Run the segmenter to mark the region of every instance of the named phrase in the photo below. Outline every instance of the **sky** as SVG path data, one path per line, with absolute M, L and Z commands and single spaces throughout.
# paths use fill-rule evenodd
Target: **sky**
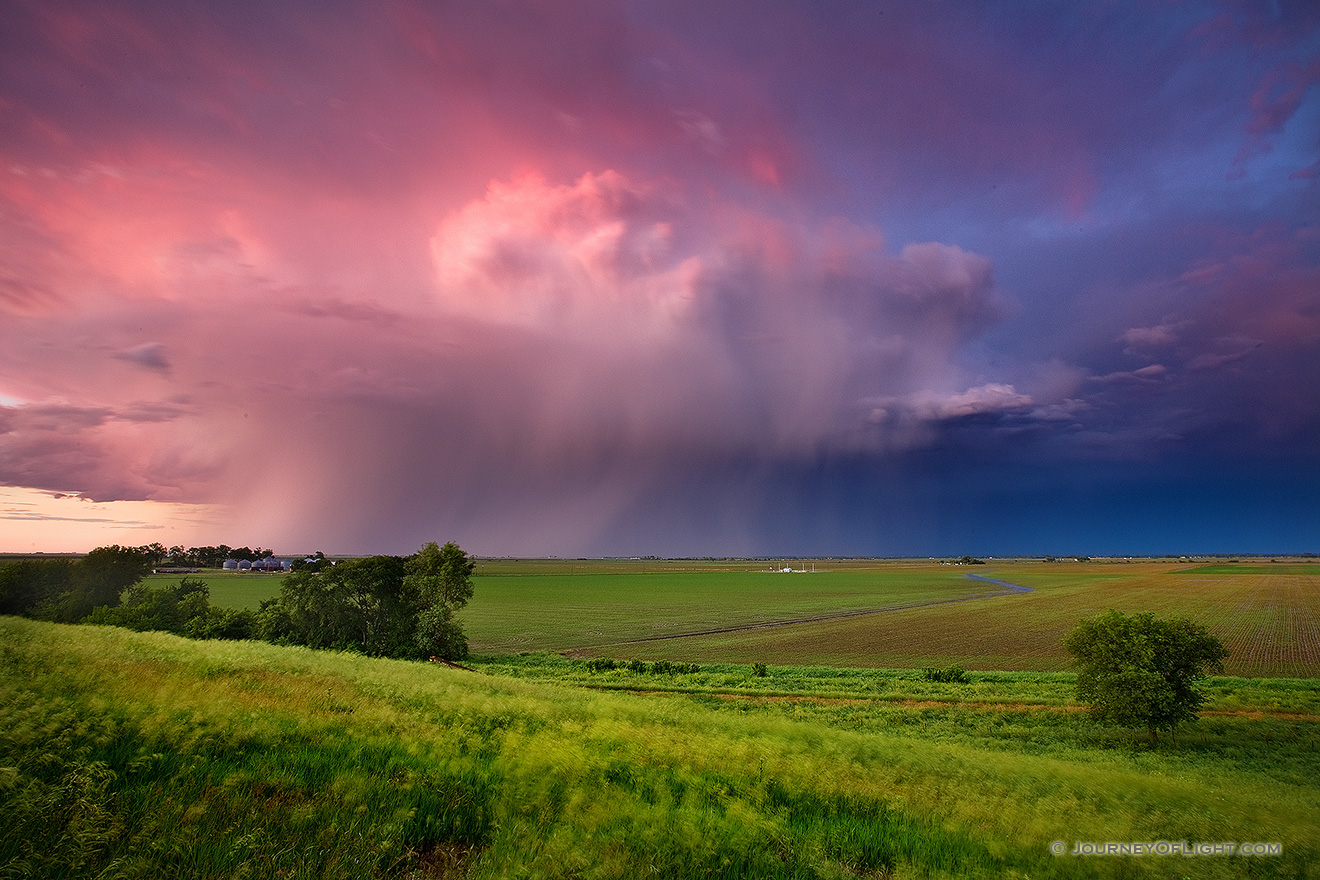
M 1320 552 L 1320 5 L 1309 0 L 996 3 L 505 0 L 477 3 L 0 0 L 0 466 L 0 552 L 79 551 L 107 543 L 262 546 L 284 553 L 407 553 L 434 539 L 483 555 L 926 555 L 1283 553 Z

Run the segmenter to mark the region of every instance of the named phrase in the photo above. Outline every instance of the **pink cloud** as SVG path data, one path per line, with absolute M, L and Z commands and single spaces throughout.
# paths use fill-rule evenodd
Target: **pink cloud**
M 906 245 L 898 255 L 885 253 L 881 236 L 840 236 L 838 227 L 804 231 L 740 212 L 717 217 L 717 226 L 698 215 L 725 210 L 711 204 L 698 211 L 677 191 L 633 183 L 615 172 L 584 176 L 572 185 L 552 185 L 534 176 L 492 186 L 485 199 L 468 205 L 442 224 L 433 241 L 440 305 L 478 321 L 517 328 L 577 345 L 578 358 L 651 355 L 658 361 L 683 361 L 706 373 L 698 392 L 727 412 L 760 411 L 752 421 L 735 429 L 741 443 L 813 445 L 853 430 L 854 397 L 928 378 L 930 370 L 950 371 L 957 347 L 993 322 L 1000 313 L 987 260 L 956 247 L 930 243 Z M 693 420 L 660 405 L 681 385 L 650 397 L 648 434 L 666 437 Z M 616 408 L 620 394 L 588 391 L 583 396 Z M 701 423 L 719 425 L 730 418 L 710 413 Z M 654 381 L 641 374 L 629 377 L 643 388 Z M 619 364 L 608 371 L 617 381 Z
M 42 403 L 4 409 L 0 429 L 0 484 L 76 492 L 101 500 L 185 500 L 208 494 L 197 462 L 197 450 L 185 449 L 172 440 L 168 425 L 179 413 L 157 403 L 145 402 L 120 411 L 106 406 Z
M 1179 333 L 1178 325 L 1168 322 L 1149 327 L 1134 327 L 1124 331 L 1119 337 L 1119 341 L 1126 343 L 1125 353 L 1132 354 L 1145 350 L 1169 347 L 1178 341 Z
M 1320 333 L 1320 268 L 1314 260 L 1314 246 L 1306 226 L 1294 232 L 1274 222 L 1246 232 L 1224 237 L 1218 249 L 1218 258 L 1211 271 L 1203 273 L 1191 282 L 1201 304 L 1205 336 L 1223 338 L 1241 336 L 1266 341 L 1288 351 L 1306 346 Z
M 678 319 L 693 306 L 696 282 L 702 270 L 701 257 L 677 253 L 672 222 L 665 218 L 663 199 L 629 183 L 619 173 L 608 171 L 598 175 L 586 174 L 572 186 L 552 186 L 533 176 L 508 184 L 494 182 L 483 201 L 471 203 L 445 222 L 432 240 L 440 297 L 445 306 L 486 320 L 564 331 L 583 324 L 593 333 L 604 329 L 598 322 L 614 323 L 632 316 L 652 323 Z
M 1204 41 L 1214 49 L 1232 48 L 1235 44 L 1244 43 L 1258 50 L 1290 45 L 1301 36 L 1314 32 L 1320 27 L 1320 16 L 1313 4 L 1303 2 L 1270 4 L 1264 5 L 1247 0 L 1226 0 L 1218 4 L 1220 11 L 1193 29 L 1193 36 Z
M 79 401 L 6 408 L 2 482 L 107 499 L 146 498 L 223 504 L 243 523 L 265 522 L 272 539 L 310 541 L 319 533 L 347 542 L 385 517 L 415 516 L 418 536 L 470 522 L 534 522 L 545 507 L 591 497 L 593 509 L 551 531 L 555 537 L 590 535 L 678 464 L 739 455 L 802 456 L 822 448 L 890 448 L 896 440 L 877 436 L 859 401 L 956 380 L 960 349 L 1002 313 L 987 259 L 954 246 L 920 242 L 890 253 L 879 233 L 838 224 L 796 226 L 658 182 L 601 170 L 562 184 L 531 175 L 491 183 L 484 196 L 454 210 L 414 241 L 415 253 L 432 256 L 425 299 L 403 286 L 375 289 L 326 278 L 256 212 L 222 212 L 209 239 L 182 228 L 119 260 L 83 259 L 80 268 L 118 294 L 74 318 L 56 310 L 0 330 L 0 346 L 29 364 L 22 398 Z M 947 404 L 967 408 L 1025 405 L 1017 393 L 985 385 Z M 52 341 L 87 335 L 76 359 Z M 376 261 L 379 237 L 370 237 L 363 259 Z
M 1019 393 L 1014 386 L 998 383 L 991 383 L 948 394 L 942 394 L 926 391 L 916 393 L 898 401 L 891 402 L 891 406 L 896 404 L 906 414 L 921 421 L 938 421 L 990 414 L 1012 412 L 1025 412 L 1033 406 L 1033 399 L 1028 395 Z

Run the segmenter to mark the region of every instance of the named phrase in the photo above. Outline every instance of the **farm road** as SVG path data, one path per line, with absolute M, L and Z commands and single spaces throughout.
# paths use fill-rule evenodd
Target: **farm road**
M 592 646 L 596 648 L 661 641 L 782 627 L 808 623 L 842 619 L 924 607 L 992 598 L 1021 593 L 1032 592 L 1032 588 L 973 574 L 966 574 L 968 579 L 996 585 L 1004 589 L 963 597 L 893 605 L 879 608 L 840 612 L 786 620 L 749 624 L 744 624 L 698 631 L 651 636 Z

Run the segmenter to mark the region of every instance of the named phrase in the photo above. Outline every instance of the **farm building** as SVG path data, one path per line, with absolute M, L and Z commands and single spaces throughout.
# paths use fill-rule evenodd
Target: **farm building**
M 222 566 L 223 570 L 230 571 L 246 571 L 269 572 L 290 571 L 292 566 L 290 560 L 284 560 L 274 557 L 267 557 L 255 561 L 230 559 L 226 559 Z

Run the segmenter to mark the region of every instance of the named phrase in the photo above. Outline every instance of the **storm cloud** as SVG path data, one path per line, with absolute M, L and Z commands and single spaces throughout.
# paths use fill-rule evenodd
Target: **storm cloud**
M 1316 549 L 1320 476 L 1320 204 L 1312 173 L 1320 156 L 1319 19 L 1308 4 L 1189 3 L 1132 10 L 1073 3 L 995 13 L 944 3 L 733 6 L 521 3 L 463 8 L 437 4 L 143 3 L 9 3 L 0 65 L 0 484 L 111 502 L 197 503 L 222 512 L 213 541 L 345 552 L 407 552 L 426 539 L 456 539 L 476 553 L 989 553 Z

